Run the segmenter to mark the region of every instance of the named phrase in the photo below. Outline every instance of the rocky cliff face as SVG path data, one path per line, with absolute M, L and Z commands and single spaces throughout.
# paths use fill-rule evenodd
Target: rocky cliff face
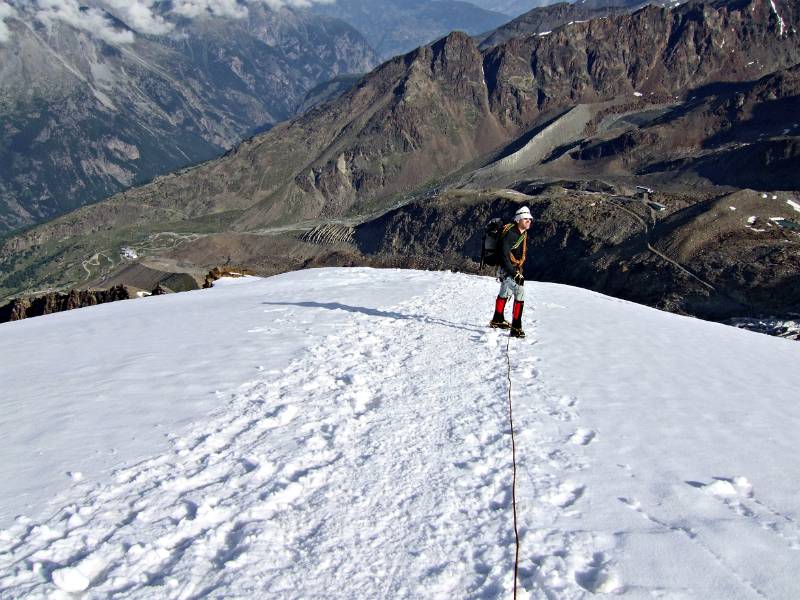
M 68 294 L 53 293 L 33 298 L 22 298 L 14 300 L 4 306 L 0 307 L 0 323 L 24 319 L 30 317 L 39 316 L 121 300 L 131 299 L 131 294 L 122 286 L 117 286 L 107 290 L 90 291 L 84 290 L 71 290 Z
M 798 139 L 797 107 L 800 103 L 800 65 L 783 69 L 755 81 L 712 86 L 699 91 L 690 101 L 661 108 L 648 114 L 645 110 L 614 121 L 600 113 L 595 119 L 595 132 L 565 150 L 565 155 L 549 163 L 550 171 L 593 170 L 598 173 L 624 169 L 655 181 L 708 181 L 714 184 L 743 188 L 792 190 L 798 187 L 797 170 L 800 166 Z
M 512 215 L 522 201 L 531 208 L 534 219 L 529 235 L 526 278 L 575 285 L 671 311 L 720 320 L 736 316 L 785 315 L 798 311 L 800 304 L 800 226 L 795 230 L 789 227 L 798 214 L 787 201 L 798 202 L 800 194 L 781 194 L 766 199 L 752 189 L 699 200 L 693 195 L 656 194 L 654 198 L 670 208 L 666 214 L 652 212 L 645 203 L 613 193 L 566 188 L 556 184 L 541 188 L 521 182 L 519 187 L 536 195 L 454 191 L 432 202 L 410 204 L 356 228 L 354 236 L 357 247 L 371 260 L 399 266 L 477 271 L 483 225 L 491 218 Z
M 0 232 L 47 219 L 183 166 L 216 157 L 246 136 L 291 116 L 309 88 L 343 73 L 368 71 L 376 60 L 364 37 L 343 22 L 286 9 L 275 10 L 253 5 L 246 19 L 205 18 L 183 21 L 170 34 L 134 36 L 131 43 L 114 43 L 60 21 L 45 26 L 22 8 L 6 21 L 11 37 L 0 50 Z
M 632 7 L 640 7 L 643 3 L 636 0 L 626 3 L 621 0 L 619 3 L 594 7 L 584 2 L 567 3 L 561 2 L 552 4 L 531 10 L 514 19 L 485 36 L 480 38 L 480 49 L 485 50 L 504 43 L 512 39 L 538 34 L 548 33 L 561 26 L 580 21 L 588 20 L 631 12 Z
M 739 86 L 800 63 L 797 3 L 746 0 L 739 2 L 690 3 L 672 10 L 650 6 L 634 13 L 563 26 L 549 34 L 515 38 L 482 53 L 468 35 L 456 33 L 382 65 L 339 99 L 243 143 L 224 158 L 163 178 L 4 241 L 0 249 L 0 261 L 19 287 L 49 279 L 50 286 L 82 274 L 79 247 L 108 247 L 114 253 L 121 243 L 139 243 L 160 231 L 187 232 L 197 236 L 226 230 L 268 235 L 274 228 L 313 219 L 367 220 L 371 213 L 386 211 L 409 196 L 458 182 L 461 176 L 525 145 L 537 132 L 576 104 L 592 107 L 588 128 L 596 127 L 598 137 L 555 148 L 545 163 L 528 166 L 539 174 L 551 169 L 577 170 L 586 177 L 611 154 L 617 157 L 605 173 L 633 175 L 624 163 L 638 147 L 644 151 L 662 126 L 664 136 L 675 136 L 675 155 L 680 155 L 681 115 L 696 114 L 698 104 L 719 96 L 709 87 L 723 83 Z M 692 153 L 725 128 L 717 125 L 692 139 Z M 638 114 L 613 118 L 623 123 L 624 134 L 603 119 L 605 109 Z M 635 123 L 647 112 L 651 131 Z M 635 161 L 634 168 L 645 168 L 652 160 Z M 607 150 L 600 145 L 616 139 Z
M 711 4 L 692 2 L 671 10 L 650 5 L 632 14 L 599 19 L 560 28 L 549 34 L 513 40 L 489 51 L 485 58 L 490 105 L 504 126 L 531 123 L 541 111 L 571 104 L 595 102 L 639 93 L 653 100 L 673 98 L 712 83 L 731 81 L 747 81 L 800 62 L 800 47 L 797 43 L 798 8 L 796 3 L 782 3 L 776 13 L 767 0 L 739 3 L 719 1 Z

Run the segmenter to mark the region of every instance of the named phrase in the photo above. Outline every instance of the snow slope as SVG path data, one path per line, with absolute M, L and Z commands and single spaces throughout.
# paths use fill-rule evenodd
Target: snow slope
M 4 519 L 15 497 L 24 493 L 27 517 L 7 519 L 0 535 L 0 597 L 173 598 L 509 598 L 513 583 L 514 536 L 511 512 L 511 450 L 507 406 L 506 347 L 510 358 L 517 453 L 521 597 L 568 599 L 609 593 L 628 598 L 791 598 L 800 596 L 800 504 L 794 453 L 800 414 L 793 376 L 800 353 L 796 343 L 656 311 L 575 288 L 528 282 L 525 341 L 486 328 L 497 284 L 489 278 L 447 273 L 358 269 L 319 269 L 269 278 L 226 281 L 212 290 L 124 302 L 0 326 L 1 377 L 10 392 L 0 398 Z M 46 348 L 64 348 L 62 366 Z M 78 469 L 86 476 L 80 482 L 64 476 Z

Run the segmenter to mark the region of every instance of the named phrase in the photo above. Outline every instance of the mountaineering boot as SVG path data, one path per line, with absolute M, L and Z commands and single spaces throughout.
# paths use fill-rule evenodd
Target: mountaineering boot
M 522 328 L 521 320 L 524 304 L 522 301 L 515 301 L 513 306 L 512 321 L 510 329 L 510 337 L 523 338 L 525 337 L 525 333 Z
M 507 300 L 506 298 L 502 298 L 498 296 L 496 300 L 495 311 L 494 315 L 490 323 L 490 328 L 508 329 L 510 326 L 504 317 L 504 311 Z

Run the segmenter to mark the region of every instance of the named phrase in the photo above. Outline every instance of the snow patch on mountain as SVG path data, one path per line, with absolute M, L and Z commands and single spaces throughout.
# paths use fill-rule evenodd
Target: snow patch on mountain
M 773 13 L 776 17 L 778 21 L 779 29 L 779 35 L 782 36 L 784 35 L 785 23 L 783 19 L 779 13 L 775 4 L 774 0 L 770 0 L 770 6 Z

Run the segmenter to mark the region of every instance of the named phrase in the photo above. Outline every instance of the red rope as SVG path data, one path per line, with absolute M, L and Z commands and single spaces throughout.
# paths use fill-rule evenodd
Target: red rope
M 517 521 L 516 494 L 516 454 L 512 405 L 511 384 L 511 368 L 509 352 L 510 340 L 509 336 L 506 349 L 506 355 L 508 368 L 507 372 L 508 382 L 508 401 L 509 419 L 511 431 L 512 449 L 512 464 L 513 468 L 512 485 L 512 496 L 513 518 L 515 539 L 514 584 L 513 591 L 513 598 L 516 600 L 517 596 L 517 588 L 518 574 L 520 545 Z

